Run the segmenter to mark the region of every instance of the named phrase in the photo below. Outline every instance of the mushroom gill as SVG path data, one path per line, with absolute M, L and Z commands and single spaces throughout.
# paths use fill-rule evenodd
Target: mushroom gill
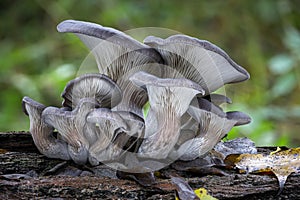
M 195 98 L 190 105 L 188 111 L 187 111 L 190 115 L 198 124 L 198 129 L 195 134 L 194 138 L 188 139 L 180 145 L 176 153 L 171 155 L 175 155 L 182 160 L 192 160 L 198 157 L 204 156 L 229 132 L 233 126 L 250 123 L 251 119 L 247 114 L 237 111 L 225 113 L 218 107 L 204 98 Z M 183 131 L 182 134 L 186 134 Z
M 178 76 L 179 73 L 185 78 L 189 79 L 199 84 L 204 89 L 206 94 L 210 94 L 225 84 L 238 82 L 246 80 L 250 77 L 247 71 L 237 64 L 220 48 L 210 42 L 185 35 L 173 35 L 166 39 L 150 36 L 144 39 L 144 43 L 156 49 L 160 53 L 164 60 L 165 64 L 175 69 L 176 74 L 169 74 L 170 78 L 173 78 L 170 76 Z
M 121 101 L 122 97 L 122 92 L 118 86 L 108 77 L 102 74 L 86 74 L 72 80 L 68 82 L 61 95 L 64 99 L 63 106 L 67 107 L 74 108 L 78 105 L 79 101 L 83 98 L 93 98 L 99 105 L 99 107 L 111 108 L 117 105 Z
M 82 98 L 78 103 L 77 107 L 71 111 L 67 111 L 54 107 L 48 107 L 44 110 L 42 114 L 42 118 L 44 121 L 46 123 L 57 129 L 60 134 L 64 140 L 68 143 L 68 150 L 71 157 L 74 162 L 78 164 L 85 164 L 87 160 L 88 156 L 88 150 L 90 145 L 94 143 L 97 134 L 96 130 L 93 126 L 86 122 L 86 117 L 95 107 L 99 106 L 95 100 L 90 98 Z
M 180 118 L 186 111 L 191 101 L 195 95 L 200 93 L 203 94 L 204 92 L 198 84 L 186 79 L 162 79 L 142 71 L 133 75 L 130 80 L 137 85 L 147 90 L 147 92 L 149 99 L 150 109 L 145 120 L 145 137 L 139 150 L 139 156 L 159 159 L 163 159 L 167 157 L 170 151 L 176 143 L 180 133 Z
M 130 141 L 131 137 L 134 137 L 138 139 L 141 138 L 144 131 L 144 123 L 142 119 L 132 113 L 124 111 L 112 111 L 108 109 L 103 108 L 99 108 L 91 112 L 87 117 L 87 122 L 94 124 L 98 129 L 98 137 L 96 141 L 89 150 L 90 155 L 89 160 L 92 165 L 96 165 L 100 162 L 110 162 L 118 159 L 132 147 L 136 142 Z M 126 143 L 130 142 L 130 144 Z
M 143 90 L 133 85 L 128 79 L 133 73 L 141 70 L 145 70 L 150 72 L 158 70 L 160 69 L 152 66 L 151 64 L 162 63 L 163 61 L 160 55 L 157 51 L 150 47 L 137 41 L 124 33 L 112 28 L 104 27 L 100 25 L 88 22 L 69 20 L 61 22 L 57 27 L 57 31 L 65 33 L 75 33 L 92 52 L 96 59 L 100 73 L 109 76 L 114 81 L 115 81 L 122 90 L 124 95 L 122 101 L 115 110 L 123 110 L 133 112 L 141 117 L 142 117 L 142 107 L 147 101 L 147 96 Z
M 22 105 L 24 113 L 29 116 L 30 122 L 30 131 L 33 138 L 33 140 L 36 146 L 41 153 L 50 158 L 57 158 L 65 160 L 70 160 L 70 157 L 67 148 L 67 144 L 63 141 L 59 139 L 54 137 L 53 133 L 54 129 L 53 127 L 43 122 L 42 117 L 42 113 L 46 107 L 46 106 L 43 105 L 39 103 L 28 97 L 24 97 L 22 101 Z
M 141 170 L 156 169 L 168 164 L 175 159 L 190 160 L 206 155 L 229 131 L 232 127 L 247 124 L 252 120 L 247 114 L 238 111 L 224 112 L 219 105 L 232 102 L 228 97 L 212 93 L 226 84 L 240 82 L 246 80 L 250 77 L 247 71 L 237 64 L 221 49 L 210 42 L 183 35 L 173 35 L 166 39 L 150 36 L 144 39 L 144 44 L 117 30 L 92 23 L 72 20 L 65 20 L 57 26 L 59 32 L 75 33 L 87 46 L 95 56 L 100 74 L 87 74 L 70 81 L 66 86 L 62 94 L 63 100 L 63 108 L 47 107 L 34 101 L 27 97 L 23 98 L 23 109 L 30 119 L 30 129 L 35 143 L 41 152 L 49 157 L 74 160 L 75 163 L 84 164 L 88 161 L 93 165 L 101 163 L 114 163 L 118 166 L 129 171 L 134 171 L 138 166 Z M 143 116 L 143 107 L 148 101 L 149 107 L 147 115 Z M 52 132 L 55 128 L 58 132 L 58 138 L 54 137 Z

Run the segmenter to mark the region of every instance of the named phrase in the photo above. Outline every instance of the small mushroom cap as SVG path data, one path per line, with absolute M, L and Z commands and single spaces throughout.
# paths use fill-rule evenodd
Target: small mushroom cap
M 210 101 L 214 104 L 218 106 L 224 103 L 231 104 L 232 102 L 232 101 L 229 97 L 219 94 L 210 94 L 204 97 L 204 98 Z
M 190 80 L 183 78 L 178 78 L 174 79 L 168 78 L 159 78 L 151 74 L 141 71 L 139 71 L 129 78 L 134 84 L 147 90 L 150 107 L 148 114 L 145 121 L 146 126 L 145 131 L 145 138 L 139 150 L 139 155 L 142 157 L 148 157 L 152 158 L 163 159 L 167 157 L 169 153 L 176 143 L 180 132 L 180 118 L 187 110 L 192 99 L 198 94 L 204 93 L 204 90 L 197 84 Z
M 177 151 L 177 156 L 180 156 L 180 160 L 191 160 L 204 155 L 214 147 L 231 129 L 234 126 L 245 124 L 250 122 L 251 118 L 247 115 L 241 112 L 236 111 L 232 112 L 224 113 L 220 107 L 214 105 L 214 104 L 203 98 L 195 98 L 190 105 L 188 111 L 187 111 L 190 116 L 194 118 L 199 125 L 197 130 L 193 132 L 197 133 L 196 137 L 191 139 L 187 139 L 184 143 L 182 140 L 180 146 Z M 182 135 L 181 139 L 186 139 Z M 184 134 L 185 132 L 181 132 Z
M 27 115 L 29 115 L 28 111 L 28 107 L 30 107 L 36 109 L 38 113 L 42 113 L 42 111 L 47 107 L 42 104 L 38 102 L 37 102 L 30 98 L 26 96 L 24 98 L 23 96 L 22 103 L 22 108 L 23 112 Z
M 251 123 L 252 120 L 250 116 L 245 113 L 238 111 L 231 111 L 226 113 L 227 119 L 231 120 L 235 120 L 236 122 L 235 126 L 238 126 L 247 124 Z
M 209 101 L 203 98 L 197 97 L 198 98 L 194 98 L 191 103 L 190 106 L 191 109 L 196 108 L 194 109 L 198 108 L 206 111 L 211 112 L 225 119 L 226 115 L 220 107 L 215 105 Z M 201 119 L 195 119 L 199 121 Z
M 122 93 L 119 87 L 108 77 L 104 75 L 100 74 L 86 74 L 75 79 L 69 82 L 66 86 L 61 96 L 64 98 L 63 106 L 68 107 L 75 108 L 80 100 L 80 99 L 85 98 L 93 98 L 96 100 L 100 107 L 104 107 L 109 108 L 116 106 L 120 102 L 122 98 Z
M 69 144 L 75 147 L 79 147 L 82 143 L 88 146 L 87 135 L 83 134 L 87 131 L 87 125 L 86 118 L 89 113 L 98 105 L 95 99 L 89 98 L 84 98 L 79 101 L 77 106 L 74 110 L 70 111 L 62 109 L 55 107 L 48 107 L 43 111 L 42 116 L 43 121 L 57 129 L 58 131 L 67 142 Z
M 28 97 L 24 97 L 22 101 L 22 107 L 25 114 L 29 116 L 30 120 L 30 131 L 33 138 L 33 140 L 39 151 L 46 156 L 52 158 L 57 158 L 65 160 L 69 160 L 71 158 L 70 157 L 67 150 L 67 145 L 64 141 L 57 139 L 53 136 L 53 132 L 54 128 L 48 124 L 44 123 L 41 116 L 43 111 L 47 108 L 43 104 L 39 103 Z
M 92 123 L 100 123 L 101 121 L 108 120 L 112 122 L 114 124 L 121 129 L 126 130 L 128 130 L 128 126 L 124 119 L 117 113 L 119 112 L 114 112 L 109 109 L 105 108 L 98 108 L 100 109 L 96 109 L 90 113 L 89 114 L 87 117 L 87 122 Z
M 105 134 L 109 134 L 111 135 L 106 137 L 111 138 L 111 142 L 115 141 L 118 136 L 118 132 L 122 132 L 126 133 L 126 135 L 130 136 L 134 136 L 141 137 L 142 134 L 144 130 L 144 124 L 143 119 L 142 119 L 136 115 L 135 114 L 124 111 L 112 111 L 108 109 L 104 108 L 100 108 L 91 112 L 87 117 L 87 122 L 97 124 L 102 131 L 107 130 L 112 130 L 104 133 Z M 109 123 L 106 122 L 109 121 Z M 106 127 L 109 126 L 111 127 Z
M 221 49 L 215 45 L 207 41 L 184 35 L 173 35 L 166 39 L 150 36 L 144 39 L 144 43 L 155 48 L 159 52 L 160 52 L 167 65 L 172 67 L 186 78 L 191 80 L 199 84 L 206 90 L 206 95 L 216 90 L 225 84 L 239 82 L 247 80 L 250 77 L 248 73 L 245 69 L 238 65 Z
M 136 73 L 130 77 L 130 80 L 136 84 L 136 85 L 145 89 L 147 85 L 151 85 L 157 87 L 184 87 L 193 89 L 199 91 L 200 94 L 204 95 L 205 91 L 197 84 L 194 82 L 184 78 L 159 78 L 151 74 L 141 71 Z
M 43 121 L 57 129 L 59 133 L 62 137 L 68 144 L 68 150 L 71 157 L 75 163 L 80 164 L 85 164 L 87 160 L 88 156 L 88 150 L 89 146 L 93 143 L 96 137 L 96 132 L 93 126 L 86 122 L 86 118 L 89 113 L 98 105 L 94 98 L 84 98 L 79 101 L 77 106 L 74 110 L 70 111 L 54 107 L 48 107 L 43 111 L 42 116 Z

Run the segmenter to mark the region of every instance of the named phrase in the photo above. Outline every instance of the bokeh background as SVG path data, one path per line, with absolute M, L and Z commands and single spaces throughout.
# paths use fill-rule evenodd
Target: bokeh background
M 67 82 L 75 77 L 78 69 L 89 52 L 77 37 L 71 34 L 61 34 L 56 31 L 56 25 L 66 19 L 73 19 L 89 21 L 116 28 L 123 31 L 143 27 L 162 27 L 178 31 L 192 36 L 210 41 L 224 49 L 235 61 L 249 71 L 251 79 L 245 82 L 226 86 L 226 94 L 233 99 L 233 104 L 226 107 L 227 110 L 239 110 L 249 113 L 253 119 L 252 124 L 239 128 L 234 128 L 229 134 L 228 138 L 234 138 L 240 136 L 246 136 L 254 140 L 258 146 L 274 145 L 299 146 L 300 142 L 300 18 L 300 1 L 294 0 L 272 0 L 242 1 L 229 0 L 225 1 L 214 0 L 206 1 L 161 1 L 157 0 L 147 1 L 134 0 L 128 1 L 84 0 L 58 0 L 48 1 L 44 0 L 20 1 L 0 0 L 0 131 L 29 130 L 29 119 L 22 113 L 21 104 L 22 96 L 28 96 L 46 105 L 60 106 L 61 102 L 60 94 Z

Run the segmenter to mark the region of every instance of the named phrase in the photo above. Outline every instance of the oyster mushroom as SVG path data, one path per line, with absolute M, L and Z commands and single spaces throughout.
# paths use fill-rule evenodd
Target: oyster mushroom
M 186 141 L 195 137 L 199 134 L 199 124 L 191 115 L 186 112 L 181 118 L 181 133 L 177 143 L 177 145 L 181 145 L 182 144 Z M 206 107 L 207 110 L 210 110 L 213 104 L 213 110 L 215 110 L 224 117 L 225 117 L 224 113 L 223 112 L 219 106 L 220 105 L 224 103 L 232 103 L 231 99 L 223 95 L 219 94 L 211 94 L 204 97 L 202 97 L 203 98 L 210 101 L 211 103 L 207 101 L 202 101 L 202 106 Z M 249 115 L 244 114 L 245 119 L 245 123 L 247 119 L 247 116 L 249 120 Z M 230 118 L 231 112 L 229 112 L 227 118 Z M 198 102 L 200 101 L 201 103 L 201 98 L 200 99 L 199 97 Z M 238 124 L 234 125 L 237 126 L 237 125 Z M 242 112 L 241 115 L 243 114 Z
M 43 105 L 39 103 L 28 97 L 24 97 L 22 101 L 22 105 L 24 113 L 29 116 L 30 122 L 30 131 L 36 146 L 41 153 L 50 158 L 57 158 L 65 160 L 69 160 L 70 158 L 67 148 L 67 144 L 65 142 L 54 137 L 53 133 L 54 129 L 53 127 L 43 122 L 42 117 L 42 113 L 46 107 Z
M 45 123 L 48 124 L 58 130 L 63 139 L 68 143 L 68 150 L 71 157 L 74 162 L 78 164 L 85 164 L 87 160 L 88 156 L 88 152 L 89 146 L 93 144 L 96 139 L 97 133 L 95 127 L 90 124 L 86 122 L 86 118 L 89 113 L 99 105 L 94 99 L 90 98 L 84 98 L 79 101 L 77 106 L 74 110 L 70 111 L 66 111 L 62 109 L 54 107 L 47 107 L 42 113 L 42 118 Z
M 219 94 L 210 94 L 204 97 L 204 98 L 208 100 L 214 104 L 218 106 L 224 103 L 231 104 L 232 102 L 232 101 L 229 97 Z
M 159 53 L 151 47 L 141 43 L 122 32 L 112 28 L 104 27 L 100 25 L 88 22 L 69 20 L 61 22 L 57 27 L 57 31 L 65 33 L 75 33 L 85 44 L 92 52 L 96 59 L 100 74 L 107 74 L 111 79 L 117 83 L 124 93 L 122 101 L 115 110 L 121 110 L 133 112 L 141 117 L 142 117 L 142 107 L 147 101 L 147 95 L 143 90 L 134 86 L 127 78 L 137 71 L 144 70 L 151 72 L 159 70 L 156 68 L 152 67 L 151 63 L 162 63 L 163 61 Z
M 192 101 L 187 112 L 196 120 L 199 125 L 196 137 L 188 140 L 182 144 L 177 150 L 177 154 L 172 154 L 180 158 L 182 160 L 192 160 L 198 157 L 204 156 L 207 153 L 230 131 L 232 127 L 236 125 L 240 125 L 250 123 L 251 119 L 249 116 L 241 112 L 229 112 L 229 114 L 225 113 L 218 107 L 213 104 L 207 100 L 202 98 L 197 98 Z
M 156 49 L 162 56 L 165 62 L 165 64 L 175 69 L 175 74 L 168 76 L 176 76 L 180 75 L 197 83 L 204 89 L 207 95 L 221 87 L 225 84 L 238 82 L 246 80 L 250 77 L 247 71 L 236 63 L 221 49 L 215 45 L 207 41 L 184 35 L 173 35 L 166 39 L 150 36 L 144 39 L 144 43 Z
M 74 108 L 78 105 L 79 101 L 83 98 L 94 98 L 97 103 L 100 107 L 111 108 L 117 105 L 121 101 L 122 97 L 122 92 L 118 86 L 108 77 L 104 75 L 100 74 L 85 74 L 75 79 L 70 81 L 66 86 L 61 96 L 64 97 L 63 106 L 67 107 Z
M 142 137 L 144 130 L 144 124 L 143 120 L 134 114 L 124 111 L 112 111 L 108 109 L 103 108 L 99 108 L 91 112 L 87 117 L 87 121 L 90 123 L 96 124 L 99 129 L 98 137 L 96 141 L 89 150 L 90 154 L 89 160 L 92 165 L 96 165 L 100 162 L 104 162 L 116 160 L 119 158 L 138 141 L 134 141 L 130 140 L 132 136 L 137 140 Z
M 234 120 L 236 121 L 235 126 L 238 126 L 248 124 L 251 122 L 251 117 L 248 115 L 242 112 L 238 111 L 229 111 L 231 112 L 226 112 L 226 118 L 230 120 Z
M 197 84 L 187 79 L 162 79 L 142 71 L 134 74 L 130 79 L 135 84 L 147 90 L 150 107 L 148 114 L 145 121 L 145 138 L 138 152 L 141 157 L 146 157 L 160 159 L 166 158 L 178 139 L 180 132 L 180 118 L 187 110 L 191 101 L 195 95 L 201 93 L 203 96 L 204 92 L 203 89 Z

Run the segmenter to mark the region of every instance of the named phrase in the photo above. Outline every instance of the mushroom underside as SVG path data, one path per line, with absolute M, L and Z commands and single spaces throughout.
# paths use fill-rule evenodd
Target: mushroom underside
M 176 160 L 182 160 L 187 161 L 206 156 L 216 145 L 233 127 L 247 124 L 251 122 L 251 118 L 245 113 L 238 111 L 224 112 L 220 105 L 226 103 L 232 103 L 230 98 L 213 92 L 226 84 L 240 82 L 246 80 L 250 77 L 247 71 L 236 63 L 221 49 L 210 42 L 184 35 L 175 35 L 165 39 L 152 36 L 146 37 L 143 44 L 118 30 L 91 23 L 72 20 L 67 20 L 57 25 L 58 32 L 65 32 L 74 33 L 84 42 L 94 55 L 97 62 L 100 73 L 83 75 L 69 82 L 62 93 L 63 100 L 62 107 L 47 107 L 26 97 L 23 98 L 22 105 L 24 113 L 30 117 L 30 129 L 35 143 L 41 153 L 49 157 L 67 160 L 71 159 L 78 164 L 84 164 L 88 162 L 93 165 L 104 163 L 130 171 L 136 170 L 136 166 L 141 166 L 141 171 L 158 169 Z M 143 108 L 147 104 L 149 108 L 144 114 Z M 56 137 L 52 134 L 55 129 L 58 133 Z

